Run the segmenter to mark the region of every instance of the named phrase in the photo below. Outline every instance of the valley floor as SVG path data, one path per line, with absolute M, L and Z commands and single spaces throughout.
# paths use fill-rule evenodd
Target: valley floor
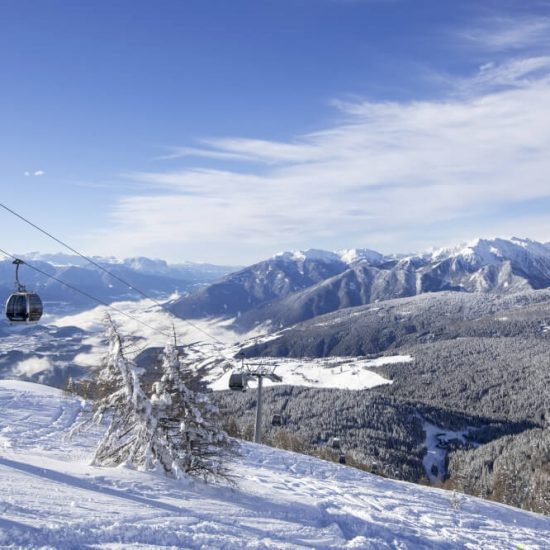
M 29 383 L 0 380 L 0 546 L 32 548 L 257 548 L 358 548 L 362 549 L 407 548 L 548 548 L 550 543 L 550 518 L 473 498 L 386 479 L 343 466 L 305 456 L 247 443 L 242 445 L 242 455 L 230 463 L 236 486 L 205 485 L 201 482 L 188 480 L 175 481 L 155 473 L 135 471 L 129 468 L 102 469 L 89 466 L 97 433 L 88 433 L 69 439 L 68 433 L 83 412 L 81 403 L 57 390 Z

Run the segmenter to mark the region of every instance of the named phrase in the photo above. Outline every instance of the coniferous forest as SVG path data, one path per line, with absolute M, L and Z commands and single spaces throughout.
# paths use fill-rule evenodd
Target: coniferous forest
M 426 435 L 422 427 L 427 421 L 445 431 L 464 431 L 464 440 L 455 439 L 441 444 L 445 452 L 445 472 L 438 472 L 434 483 L 538 512 L 550 513 L 550 334 L 550 292 L 532 291 L 505 296 L 451 293 L 426 294 L 333 313 L 295 326 L 264 343 L 257 343 L 246 350 L 249 355 L 284 356 L 328 356 L 402 354 L 413 356 L 413 362 L 390 364 L 374 369 L 393 383 L 362 391 L 280 387 L 266 389 L 264 426 L 267 442 L 331 457 L 331 439 L 338 437 L 349 462 L 384 475 L 417 482 L 428 482 L 423 460 L 426 454 Z M 255 391 L 243 394 L 215 393 L 215 398 L 229 420 L 229 428 L 243 437 L 252 437 L 255 403 Z M 284 416 L 284 426 L 270 426 L 273 413 Z

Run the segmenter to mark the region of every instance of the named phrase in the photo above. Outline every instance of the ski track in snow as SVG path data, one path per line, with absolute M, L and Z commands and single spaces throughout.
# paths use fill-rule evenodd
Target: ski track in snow
M 82 403 L 57 390 L 24 382 L 0 381 L 0 547 L 81 549 L 94 548 L 214 548 L 295 549 L 299 548 L 338 549 L 434 548 L 439 549 L 472 548 L 547 548 L 550 540 L 550 518 L 465 496 L 453 507 L 450 492 L 394 481 L 314 458 L 248 443 L 242 445 L 242 456 L 232 460 L 231 469 L 237 480 L 234 487 L 185 479 L 176 481 L 155 473 L 136 471 L 126 467 L 108 469 L 89 466 L 98 430 L 68 438 L 68 433 L 82 413 Z

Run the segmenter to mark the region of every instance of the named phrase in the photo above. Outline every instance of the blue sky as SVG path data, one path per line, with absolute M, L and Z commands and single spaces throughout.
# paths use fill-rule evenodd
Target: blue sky
M 546 0 L 500 0 L 445 2 L 438 0 L 196 0 L 68 2 L 66 0 L 3 2 L 0 7 L 0 181 L 2 202 L 87 254 L 126 256 L 145 255 L 176 261 L 189 260 L 247 264 L 286 249 L 367 247 L 387 252 L 415 251 L 483 236 L 520 236 L 550 241 L 550 40 L 550 2 Z M 59 246 L 0 210 L 0 247 L 14 252 L 59 250 Z

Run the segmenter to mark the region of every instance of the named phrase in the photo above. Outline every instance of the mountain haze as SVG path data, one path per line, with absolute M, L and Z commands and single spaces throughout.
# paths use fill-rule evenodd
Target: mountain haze
M 57 279 L 105 302 L 126 299 L 134 300 L 142 297 L 135 289 L 130 288 L 81 257 L 67 254 L 40 254 L 35 252 L 19 256 L 30 264 L 21 266 L 19 273 L 20 280 L 28 289 L 38 291 L 43 301 L 69 303 L 74 306 L 83 307 L 95 305 L 93 300 L 67 287 Z M 174 292 L 185 292 L 205 283 L 210 283 L 236 268 L 204 264 L 195 264 L 190 262 L 179 264 L 169 264 L 162 260 L 139 257 L 122 260 L 94 257 L 93 261 L 132 286 L 152 296 L 165 296 Z M 11 259 L 5 259 L 0 262 L 0 299 L 5 300 L 14 289 L 15 281 L 15 270 Z

